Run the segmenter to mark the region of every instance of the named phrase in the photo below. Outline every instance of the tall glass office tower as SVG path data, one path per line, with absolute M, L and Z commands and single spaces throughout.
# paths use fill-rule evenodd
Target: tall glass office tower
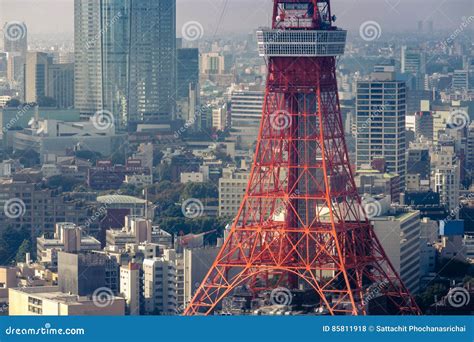
M 176 77 L 176 0 L 75 0 L 76 56 L 76 107 L 87 117 L 99 110 L 107 110 L 114 114 L 116 127 L 125 128 L 128 123 L 139 122 L 162 123 L 173 119 L 175 105 Z M 96 99 L 92 93 L 98 94 Z M 93 7 L 97 11 L 90 11 Z

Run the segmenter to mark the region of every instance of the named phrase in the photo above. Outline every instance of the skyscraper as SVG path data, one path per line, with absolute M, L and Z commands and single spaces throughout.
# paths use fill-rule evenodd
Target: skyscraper
M 43 97 L 47 96 L 49 80 L 48 79 L 48 73 L 49 67 L 52 63 L 52 59 L 46 53 L 40 52 L 28 52 L 26 55 L 26 62 L 24 68 L 24 99 L 26 103 L 36 102 Z
M 106 110 L 113 114 L 116 126 L 124 128 L 131 122 L 164 122 L 173 119 L 174 113 L 176 74 L 176 0 L 144 0 L 138 1 L 116 0 L 75 0 L 75 59 L 76 63 L 75 74 L 75 104 L 83 116 L 90 116 L 99 110 Z
M 460 161 L 456 154 L 456 150 L 453 141 L 443 141 L 438 144 L 437 149 L 432 156 L 433 177 L 432 178 L 434 191 L 440 194 L 440 201 L 449 211 L 454 213 L 457 219 L 459 213 L 456 208 L 459 208 L 459 200 L 461 172 Z
M 413 74 L 422 73 L 426 73 L 426 57 L 424 53 L 420 49 L 404 46 L 402 46 L 401 55 L 401 73 L 409 73 Z
M 129 19 L 123 23 L 130 27 L 129 38 L 125 45 L 129 50 L 128 83 L 128 121 L 157 122 L 165 122 L 174 118 L 176 94 L 176 0 L 142 0 L 138 1 L 118 0 L 102 0 L 106 3 L 114 4 L 119 3 L 130 13 Z M 112 34 L 113 30 L 109 30 L 106 34 L 110 32 L 112 45 L 115 38 Z
M 60 108 L 69 108 L 73 107 L 74 103 L 74 63 L 69 63 L 65 64 L 54 64 L 49 66 L 48 73 L 48 81 L 47 96 L 52 98 L 56 101 L 56 106 Z
M 402 46 L 401 53 L 401 72 L 407 74 L 409 77 L 407 84 L 408 88 L 414 90 L 424 90 L 424 76 L 426 72 L 426 55 L 421 49 L 412 47 Z
M 75 55 L 74 98 L 75 108 L 79 110 L 82 116 L 87 117 L 94 115 L 94 113 L 102 109 L 103 104 L 102 97 L 102 74 L 101 51 L 101 36 L 100 32 L 101 20 L 101 15 L 99 9 L 99 0 L 74 0 L 74 37 Z
M 180 98 L 185 98 L 189 97 L 189 84 L 197 84 L 199 81 L 199 50 L 195 48 L 182 48 L 177 50 L 177 96 Z
M 357 128 L 356 144 L 357 166 L 370 164 L 374 158 L 385 158 L 388 172 L 400 175 L 400 188 L 402 192 L 405 185 L 406 162 L 405 157 L 405 126 L 406 104 L 406 86 L 404 82 L 395 80 L 393 72 L 381 72 L 373 73 L 371 81 L 362 81 L 358 83 L 357 88 L 356 116 Z

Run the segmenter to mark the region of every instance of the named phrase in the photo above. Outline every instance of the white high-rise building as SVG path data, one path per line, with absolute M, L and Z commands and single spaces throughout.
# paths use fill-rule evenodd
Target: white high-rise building
M 163 256 L 151 259 L 145 259 L 143 263 L 143 285 L 144 307 L 145 312 L 152 314 L 172 315 L 176 314 L 178 309 L 177 292 L 177 282 L 176 255 L 175 250 L 167 249 L 163 251 Z
M 394 211 L 382 216 L 373 218 L 372 221 L 376 235 L 380 241 L 384 250 L 396 271 L 400 276 L 406 287 L 413 293 L 418 293 L 420 284 L 420 236 L 421 224 L 419 211 L 411 211 L 404 209 L 394 209 Z
M 120 267 L 120 293 L 124 296 L 126 304 L 126 314 L 131 315 L 140 315 L 140 264 L 136 263 L 130 263 Z
M 440 194 L 440 200 L 441 204 L 443 204 L 451 211 L 455 210 L 459 205 L 460 170 L 458 164 L 456 164 L 451 167 L 445 166 L 441 166 L 436 168 L 434 173 L 435 191 Z M 458 217 L 458 214 L 455 215 Z
M 252 145 L 257 139 L 262 112 L 264 97 L 264 92 L 259 90 L 236 90 L 231 92 L 231 124 L 232 130 L 231 135 L 236 137 L 239 145 L 242 149 L 247 149 L 252 147 Z
M 432 169 L 434 170 L 433 177 L 433 187 L 434 191 L 440 194 L 440 202 L 450 210 L 455 212 L 457 218 L 459 213 L 456 209 L 459 205 L 460 177 L 460 168 L 458 159 L 456 155 L 454 146 L 440 146 L 438 150 L 432 156 Z
M 400 176 L 400 188 L 402 192 L 405 186 L 406 166 L 405 147 L 406 87 L 404 82 L 395 80 L 393 72 L 377 72 L 372 74 L 371 81 L 360 81 L 357 86 L 356 117 L 357 132 L 356 137 L 356 145 L 357 167 L 360 168 L 364 165 L 370 165 L 373 159 L 378 158 L 386 159 L 387 172 Z
M 249 175 L 249 171 L 238 170 L 234 168 L 224 168 L 222 177 L 219 180 L 219 208 L 218 212 L 219 216 L 235 217 L 240 207 L 247 186 Z
M 227 125 L 227 105 L 225 104 L 221 106 L 212 110 L 212 127 L 216 129 L 217 130 L 221 130 L 221 131 L 225 129 Z

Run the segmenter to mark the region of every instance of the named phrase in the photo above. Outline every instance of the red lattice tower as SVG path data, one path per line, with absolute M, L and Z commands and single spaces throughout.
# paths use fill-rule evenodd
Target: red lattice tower
M 272 28 L 257 31 L 260 55 L 267 57 L 268 73 L 264 105 L 254 161 L 245 195 L 231 230 L 211 268 L 185 311 L 185 315 L 212 314 L 224 297 L 232 294 L 235 288 L 245 284 L 254 293 L 279 287 L 294 289 L 303 286 L 314 289 L 322 305 L 331 314 L 367 314 L 371 298 L 382 296 L 386 313 L 407 314 L 419 314 L 419 309 L 400 279 L 383 250 L 368 219 L 356 189 L 346 146 L 338 96 L 336 76 L 336 57 L 344 53 L 346 32 L 334 26 L 329 0 L 274 0 Z

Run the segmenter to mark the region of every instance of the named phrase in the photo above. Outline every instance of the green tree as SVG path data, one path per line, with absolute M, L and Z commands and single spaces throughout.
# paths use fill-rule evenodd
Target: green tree
M 217 159 L 221 160 L 226 163 L 233 163 L 233 160 L 231 156 L 230 156 L 226 153 L 222 151 L 218 151 L 214 153 Z
M 172 181 L 172 170 L 171 166 L 165 163 L 161 164 L 160 163 L 156 169 L 157 170 L 156 175 L 158 180 L 161 181 Z
M 36 165 L 40 164 L 40 156 L 37 152 L 32 149 L 28 149 L 26 150 L 16 150 L 12 152 L 11 158 L 14 159 L 18 159 L 22 165 L 23 164 L 26 167 L 32 167 Z
M 65 192 L 69 192 L 73 190 L 77 185 L 81 184 L 81 181 L 80 181 L 75 178 L 70 176 L 57 175 L 49 178 L 46 182 L 46 186 L 49 188 L 53 189 L 60 188 Z
M 10 265 L 14 261 L 19 248 L 22 244 L 24 240 L 31 238 L 29 231 L 23 228 L 17 229 L 10 227 L 6 227 L 0 231 L 0 265 Z
M 32 254 L 33 250 L 32 245 L 30 239 L 25 239 L 21 244 L 18 249 L 16 255 L 15 261 L 18 263 L 19 262 L 25 262 L 26 260 L 26 253 L 28 253 Z
M 142 193 L 142 189 L 132 184 L 123 183 L 121 187 L 120 188 L 120 192 L 125 195 L 134 196 L 138 196 Z
M 435 299 L 440 300 L 443 296 L 447 294 L 448 290 L 448 287 L 442 283 L 436 283 L 426 288 L 424 292 L 417 296 L 416 300 L 418 304 L 423 311 L 427 310 L 435 301 Z
M 187 183 L 184 188 L 182 194 L 181 199 L 184 200 L 191 198 L 203 199 L 214 198 L 218 198 L 218 189 L 215 184 L 210 182 L 204 183 Z
M 10 100 L 6 102 L 6 107 L 11 108 L 15 108 L 21 105 L 21 102 L 17 99 L 14 98 L 10 99 Z

